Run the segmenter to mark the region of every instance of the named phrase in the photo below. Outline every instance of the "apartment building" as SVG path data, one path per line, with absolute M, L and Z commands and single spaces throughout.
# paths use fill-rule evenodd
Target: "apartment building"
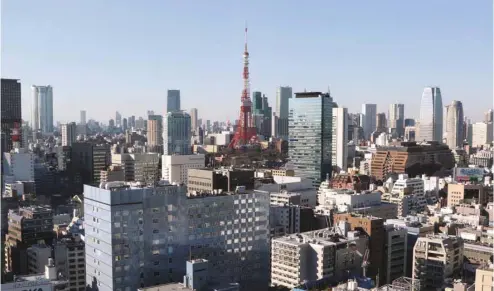
M 70 291 L 82 291 L 86 290 L 85 257 L 85 246 L 84 242 L 78 234 L 73 236 L 56 240 L 53 246 L 54 258 L 54 262 L 57 269 L 68 281 Z
M 483 185 L 479 184 L 448 183 L 448 188 L 447 205 L 450 207 L 465 203 L 471 203 L 473 202 L 481 204 L 487 203 L 488 196 Z
M 269 279 L 269 196 L 261 193 L 244 191 L 226 192 L 220 194 L 186 195 L 186 186 L 161 183 L 155 187 L 133 187 L 123 182 L 114 182 L 103 185 L 99 188 L 86 185 L 84 191 L 86 250 L 86 283 L 92 282 L 97 285 L 100 291 L 113 290 L 129 290 L 171 282 L 181 281 L 185 273 L 184 260 L 207 259 L 209 263 L 209 275 L 212 280 L 222 282 L 237 282 L 243 287 L 254 290 L 259 286 L 267 286 Z
M 385 225 L 385 238 L 384 257 L 385 259 L 384 264 L 385 266 L 384 271 L 386 272 L 385 277 L 385 283 L 390 284 L 396 279 L 405 276 L 406 267 L 407 261 L 407 230 L 404 228 L 397 227 L 393 225 Z
M 361 274 L 362 260 L 367 248 L 367 238 L 364 234 L 357 231 L 349 231 L 344 222 L 342 227 L 330 229 L 325 229 L 280 237 L 273 239 L 272 243 L 271 264 L 271 284 L 289 288 L 293 288 L 307 281 L 309 282 L 324 279 L 333 278 L 335 281 L 346 276 L 348 273 L 355 274 Z
M 485 266 L 487 267 L 482 267 L 477 269 L 476 271 L 475 278 L 475 291 L 492 291 L 494 288 L 494 269 L 491 265 L 490 267 Z
M 162 179 L 169 181 L 170 183 L 174 183 L 183 184 L 187 185 L 188 181 L 188 169 L 200 169 L 205 167 L 205 154 L 198 154 L 196 155 L 162 155 Z
M 160 153 L 124 153 L 122 154 L 111 154 L 111 164 L 114 165 L 121 166 L 123 169 L 125 178 L 125 182 L 126 181 L 146 182 L 147 183 L 159 181 L 161 176 L 160 173 L 160 169 L 159 165 L 160 161 Z
M 48 262 L 48 259 L 52 257 L 51 247 L 44 244 L 35 244 L 27 249 L 27 254 L 28 274 L 36 274 L 43 273 L 44 269 Z
M 418 238 L 414 248 L 413 265 L 413 279 L 421 280 L 421 287 L 428 288 L 443 288 L 446 279 L 459 276 L 463 266 L 463 255 L 464 244 L 462 239 L 454 236 L 449 236 L 442 234 L 433 234 Z

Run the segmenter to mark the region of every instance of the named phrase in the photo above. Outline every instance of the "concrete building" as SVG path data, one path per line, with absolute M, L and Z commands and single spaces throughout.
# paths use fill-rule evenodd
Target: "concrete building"
M 421 100 L 420 109 L 420 113 L 418 133 L 418 138 L 415 140 L 424 141 L 431 141 L 442 142 L 443 138 L 443 111 L 442 98 L 440 88 L 436 87 L 426 87 L 423 92 Z
M 71 166 L 74 171 L 78 171 L 82 178 L 82 183 L 87 184 L 99 184 L 102 170 L 106 170 L 110 163 L 111 159 L 110 146 L 106 144 L 99 145 L 86 142 L 77 142 L 72 144 L 71 155 Z
M 472 125 L 472 144 L 470 144 L 474 147 L 484 146 L 490 144 L 493 140 L 493 123 L 478 122 L 473 124 Z
M 479 268 L 476 270 L 475 277 L 475 291 L 492 291 L 494 288 L 494 268 L 490 267 L 485 267 Z
M 308 179 L 304 179 L 299 177 L 279 176 L 272 176 L 274 183 L 255 185 L 255 189 L 258 191 L 264 191 L 271 194 L 270 195 L 273 202 L 275 198 L 279 202 L 283 201 L 282 200 L 294 195 L 300 195 L 300 203 L 296 204 L 304 207 L 309 207 L 314 208 L 317 204 L 317 189 L 312 186 L 312 181 Z
M 167 93 L 167 113 L 173 112 L 177 112 L 181 110 L 181 105 L 180 90 L 168 90 Z
M 70 290 L 79 291 L 86 290 L 85 253 L 85 245 L 80 235 L 75 235 L 72 237 L 68 237 L 56 240 L 53 246 L 54 262 L 57 269 L 69 283 Z
M 75 121 L 70 123 L 64 124 L 61 125 L 62 142 L 62 146 L 70 146 L 73 144 L 72 143 L 76 142 L 77 136 L 77 129 Z
M 53 220 L 52 211 L 49 207 L 33 206 L 31 207 L 22 207 L 16 210 L 9 210 L 8 218 L 9 224 L 5 245 L 5 271 L 21 275 L 28 274 L 29 272 L 27 249 L 43 240 L 45 244 L 51 244 L 53 239 Z
M 333 172 L 337 173 L 341 171 L 346 171 L 348 166 L 348 115 L 347 108 L 337 107 L 339 108 L 333 108 L 332 135 L 332 164 Z
M 463 142 L 464 132 L 463 133 L 464 125 L 464 121 L 463 106 L 461 101 L 454 100 L 451 104 L 446 106 L 446 122 L 445 126 L 446 140 L 447 145 L 452 149 L 460 148 L 463 146 Z
M 198 194 L 202 193 L 225 192 L 233 192 L 239 187 L 244 187 L 248 190 L 254 190 L 254 170 L 246 169 L 191 169 L 188 170 L 187 186 L 188 192 Z
M 28 274 L 36 274 L 43 273 L 44 269 L 48 262 L 48 259 L 52 257 L 52 251 L 51 247 L 44 244 L 35 244 L 27 249 L 27 256 Z
M 191 126 L 192 132 L 196 132 L 199 126 L 198 123 L 198 112 L 197 108 L 193 108 L 190 110 L 191 122 Z
M 293 288 L 305 282 L 332 278 L 336 281 L 346 277 L 348 273 L 355 274 L 361 274 L 362 255 L 366 253 L 367 245 L 367 237 L 358 231 L 349 231 L 348 226 L 344 223 L 332 229 L 325 229 L 297 234 L 276 238 L 272 242 L 271 267 L 271 284 L 289 288 Z
M 163 132 L 163 143 L 164 147 L 163 154 L 166 155 L 188 155 L 192 154 L 191 145 L 191 119 L 189 114 L 184 112 L 170 112 L 164 117 Z
M 205 167 L 205 155 L 201 154 L 197 154 L 195 155 L 162 155 L 162 179 L 169 181 L 171 183 L 185 184 L 186 186 L 188 183 L 188 169 L 201 169 Z
M 33 290 L 64 291 L 69 291 L 69 284 L 67 280 L 58 276 L 57 270 L 51 258 L 48 263 L 44 268 L 44 272 L 33 275 L 23 276 L 15 276 L 15 282 L 7 283 L 1 283 L 0 289 L 6 291 Z
M 2 171 L 4 182 L 25 181 L 34 181 L 34 173 L 35 155 L 25 149 L 14 149 L 12 152 L 3 153 L 3 167 Z
M 160 153 L 125 153 L 123 154 L 111 154 L 111 160 L 112 165 L 121 166 L 124 172 L 125 181 L 146 182 L 150 182 L 148 183 L 159 181 L 161 176 L 160 171 L 159 165 L 160 161 Z
M 124 171 L 122 167 L 118 165 L 111 165 L 107 170 L 101 171 L 100 183 L 110 182 L 117 181 L 124 181 L 125 179 L 125 175 Z
M 186 187 L 163 184 L 156 187 L 135 188 L 124 183 L 112 182 L 98 188 L 85 185 L 84 194 L 86 250 L 86 282 L 93 282 L 100 291 L 115 290 L 135 290 L 140 287 L 152 286 L 169 282 L 181 281 L 186 273 L 184 260 L 207 259 L 209 263 L 209 277 L 216 282 L 236 282 L 248 290 L 256 290 L 259 286 L 266 287 L 269 279 L 269 197 L 263 194 L 248 192 L 195 196 L 186 194 Z
M 439 234 L 437 235 L 430 235 L 418 238 L 414 248 L 413 267 L 413 279 L 420 280 L 421 287 L 426 288 L 443 288 L 447 278 L 454 278 L 461 275 L 461 271 L 463 266 L 463 254 L 464 244 L 462 239 L 457 237 Z
M 448 183 L 448 188 L 447 205 L 450 207 L 465 203 L 471 203 L 475 201 L 476 203 L 483 204 L 488 202 L 488 196 L 483 185 L 479 184 Z
M 384 283 L 389 284 L 393 281 L 397 279 L 406 275 L 407 257 L 407 232 L 406 228 L 396 226 L 387 224 L 385 227 L 385 242 L 384 253 L 385 261 L 384 261 L 385 281 Z
M 329 93 L 315 92 L 295 93 L 295 98 L 289 99 L 289 146 L 288 155 L 298 176 L 312 180 L 315 187 L 319 186 L 320 182 L 325 179 L 327 174 L 331 175 L 332 151 L 332 110 L 334 106 L 333 100 Z

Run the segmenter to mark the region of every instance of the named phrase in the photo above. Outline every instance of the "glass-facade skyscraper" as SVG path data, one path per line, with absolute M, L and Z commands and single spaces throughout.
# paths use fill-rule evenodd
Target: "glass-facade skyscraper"
M 446 138 L 447 144 L 451 149 L 455 149 L 458 147 L 462 147 L 463 143 L 464 131 L 463 133 L 464 125 L 464 119 L 463 106 L 461 101 L 454 100 L 451 104 L 446 107 Z
M 423 141 L 435 141 L 442 142 L 443 134 L 443 112 L 442 99 L 441 95 L 440 88 L 436 87 L 426 87 L 422 95 L 421 103 L 420 107 L 419 130 L 419 138 L 416 140 Z
M 37 132 L 39 130 L 43 133 L 53 133 L 53 90 L 50 85 L 46 86 L 39 86 L 33 85 L 32 88 L 33 97 L 32 124 L 33 131 Z
M 320 182 L 325 179 L 327 174 L 331 175 L 332 149 L 332 115 L 334 104 L 332 98 L 329 93 L 313 92 L 305 92 L 301 93 L 296 93 L 294 98 L 289 98 L 289 137 L 288 141 L 289 149 L 289 158 L 298 176 L 312 180 L 314 186 L 319 186 Z
M 164 155 L 188 155 L 192 154 L 191 147 L 191 118 L 188 113 L 177 111 L 179 112 L 168 112 L 164 119 L 163 130 Z
M 181 109 L 180 94 L 180 90 L 168 90 L 167 95 L 167 112 L 173 112 L 180 111 Z

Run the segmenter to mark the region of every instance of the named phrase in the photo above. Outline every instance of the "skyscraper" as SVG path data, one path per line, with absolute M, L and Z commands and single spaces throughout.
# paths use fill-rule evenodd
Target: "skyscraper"
M 490 123 L 494 122 L 494 113 L 493 109 L 489 109 L 485 114 L 484 121 L 487 123 L 492 122 Z
M 292 97 L 292 87 L 278 87 L 276 97 L 276 115 L 278 118 L 278 137 L 284 139 L 288 139 L 288 127 L 289 105 L 289 101 Z
M 20 129 L 22 121 L 21 98 L 21 84 L 19 80 L 15 79 L 5 79 L 1 78 L 1 131 L 4 135 L 5 139 L 5 147 L 2 147 L 2 152 L 6 151 L 6 152 L 10 151 L 13 147 L 12 136 L 12 131 L 16 125 Z M 18 141 L 22 143 L 21 139 Z
M 197 108 L 192 108 L 190 112 L 191 122 L 191 126 L 192 132 L 196 132 L 197 129 L 199 125 L 198 124 L 198 112 Z
M 295 98 L 289 99 L 289 159 L 294 166 L 295 171 L 298 176 L 312 180 L 314 186 L 319 186 L 320 182 L 325 179 L 327 174 L 331 175 L 332 149 L 332 115 L 334 103 L 329 93 L 315 92 L 295 93 Z
M 443 134 L 443 112 L 442 99 L 441 95 L 440 88 L 436 87 L 426 87 L 422 95 L 421 103 L 420 107 L 419 128 L 419 132 L 418 141 L 435 141 L 442 142 Z
M 163 141 L 164 143 L 164 155 L 190 155 L 192 151 L 191 150 L 191 119 L 189 114 L 184 112 L 168 112 L 164 119 Z
M 252 94 L 253 105 L 252 106 L 254 115 L 255 114 L 260 114 L 260 113 L 262 110 L 263 101 L 262 98 L 262 92 L 257 91 L 253 91 Z
M 404 117 L 404 104 L 390 104 L 389 106 L 388 119 L 388 127 L 390 131 L 391 134 L 398 137 L 402 137 L 404 134 L 404 126 L 405 128 L 404 122 L 405 118 Z
M 375 131 L 376 129 L 376 119 L 377 105 L 375 104 L 362 104 L 362 120 L 361 125 L 363 128 L 365 138 L 367 139 L 370 137 L 371 133 Z
M 384 113 L 380 113 L 376 115 L 376 131 L 382 132 L 386 132 L 386 114 Z
M 86 112 L 85 110 L 81 110 L 80 113 L 80 124 L 85 126 L 86 124 Z
M 180 91 L 181 90 L 168 90 L 167 95 L 167 112 L 172 112 L 179 111 L 181 110 Z
M 347 108 L 333 108 L 332 111 L 332 164 L 333 171 L 347 170 L 348 148 L 348 115 Z
M 70 123 L 64 124 L 61 125 L 62 141 L 62 146 L 71 146 L 76 140 L 77 135 L 76 131 L 77 129 L 75 121 Z
M 53 90 L 50 85 L 44 86 L 39 86 L 33 85 L 32 88 L 33 97 L 32 124 L 33 129 L 35 132 L 40 131 L 43 133 L 53 133 Z
M 446 106 L 446 142 L 450 149 L 454 149 L 458 147 L 462 147 L 464 134 L 463 132 L 464 128 L 464 118 L 462 102 L 454 100 L 450 105 Z
M 116 110 L 115 119 L 115 125 L 117 128 L 121 128 L 122 126 L 122 118 L 121 114 L 117 111 Z

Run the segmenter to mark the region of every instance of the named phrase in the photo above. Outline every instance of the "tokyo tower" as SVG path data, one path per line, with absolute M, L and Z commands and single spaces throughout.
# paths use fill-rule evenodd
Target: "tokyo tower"
M 243 62 L 244 66 L 243 71 L 243 81 L 244 81 L 242 94 L 241 97 L 241 101 L 240 114 L 235 134 L 230 144 L 229 143 L 229 148 L 237 148 L 255 143 L 257 140 L 257 134 L 256 129 L 253 125 L 252 112 L 252 102 L 250 98 L 249 64 L 249 55 L 247 45 L 247 26 L 245 29 L 245 45 L 243 57 Z

